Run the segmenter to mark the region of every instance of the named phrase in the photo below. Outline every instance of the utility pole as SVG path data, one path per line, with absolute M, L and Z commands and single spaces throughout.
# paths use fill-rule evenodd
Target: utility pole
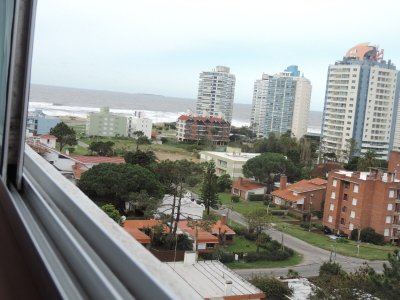
M 309 203 L 309 232 L 311 232 L 312 221 L 311 210 L 312 200 L 314 196 L 314 194 L 310 194 Z

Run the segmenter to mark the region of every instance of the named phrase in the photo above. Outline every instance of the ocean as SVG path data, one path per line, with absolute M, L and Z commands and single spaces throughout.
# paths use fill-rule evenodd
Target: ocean
M 108 106 L 112 112 L 125 115 L 130 115 L 135 111 L 142 111 L 146 117 L 152 119 L 154 123 L 175 121 L 179 115 L 190 110 L 194 112 L 196 100 L 192 99 L 172 97 L 166 97 L 161 95 L 145 94 L 136 94 L 98 90 L 93 90 L 52 86 L 32 84 L 30 92 L 30 101 L 29 110 L 41 109 L 46 114 L 54 116 L 67 116 L 85 117 L 90 112 L 99 111 L 100 107 Z M 234 103 L 233 116 L 232 125 L 237 126 L 249 125 L 250 122 L 251 104 Z M 309 118 L 308 131 L 316 133 L 320 132 L 322 117 L 322 112 L 316 111 L 311 111 Z

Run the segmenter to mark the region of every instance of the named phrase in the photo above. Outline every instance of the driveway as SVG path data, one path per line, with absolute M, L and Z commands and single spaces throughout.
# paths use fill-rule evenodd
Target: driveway
M 298 272 L 300 276 L 307 277 L 317 276 L 319 271 L 320 266 L 331 258 L 342 265 L 343 269 L 347 271 L 353 271 L 366 262 L 374 269 L 379 272 L 383 271 L 383 265 L 384 261 L 371 261 L 345 256 L 338 254 L 335 255 L 329 251 L 316 247 L 290 235 L 274 229 L 269 229 L 264 231 L 271 236 L 271 238 L 280 242 L 283 240 L 284 245 L 289 247 L 303 255 L 303 261 L 298 265 L 290 267 L 261 269 L 235 269 L 235 272 L 245 277 L 250 277 L 254 274 L 266 274 L 276 276 L 285 276 L 288 270 L 292 269 Z M 215 210 L 216 213 L 221 214 L 226 214 L 228 218 L 240 224 L 247 225 L 241 214 L 222 206 L 219 210 Z

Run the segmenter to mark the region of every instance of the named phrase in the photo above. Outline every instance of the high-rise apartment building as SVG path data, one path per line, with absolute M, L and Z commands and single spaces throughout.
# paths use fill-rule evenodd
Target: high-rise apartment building
M 349 139 L 354 139 L 356 143 L 356 154 L 362 154 L 370 150 L 374 150 L 379 158 L 386 159 L 393 145 L 399 96 L 399 79 L 398 72 L 390 60 L 387 62 L 383 60 L 383 50 L 379 51 L 376 46 L 366 43 L 357 45 L 349 50 L 343 59 L 329 66 L 327 80 L 324 111 L 322 131 L 322 149 L 323 153 L 334 152 L 343 161 L 347 159 L 342 153 L 348 149 Z
M 198 116 L 215 117 L 221 117 L 228 122 L 231 122 L 232 118 L 233 106 L 235 87 L 235 75 L 231 74 L 229 67 L 221 66 L 217 66 L 214 70 L 202 72 L 200 75 L 197 104 L 196 105 L 196 113 Z
M 263 74 L 261 79 L 255 81 L 253 93 L 253 99 L 251 117 L 251 126 L 254 133 L 258 136 L 267 136 L 272 132 L 280 134 L 286 133 L 289 129 L 296 138 L 300 138 L 307 133 L 307 127 L 311 95 L 311 84 L 309 80 L 303 77 L 299 77 L 300 72 L 296 66 L 289 66 L 284 72 L 273 75 Z

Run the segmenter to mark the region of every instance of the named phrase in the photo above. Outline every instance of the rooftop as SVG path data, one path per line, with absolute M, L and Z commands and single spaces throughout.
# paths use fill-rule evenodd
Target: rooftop
M 240 178 L 240 179 L 234 182 L 232 186 L 232 188 L 235 188 L 241 190 L 245 190 L 247 191 L 256 189 L 263 188 L 266 186 L 262 184 L 251 180 L 247 179 Z
M 319 178 L 315 178 L 310 180 L 302 180 L 292 184 L 285 189 L 280 189 L 273 192 L 272 191 L 272 195 L 291 201 L 295 201 L 303 199 L 304 197 L 303 193 L 316 190 L 326 189 L 327 181 L 323 179 Z
M 242 299 L 260 299 L 265 297 L 264 293 L 253 285 L 228 268 L 218 261 L 200 261 L 192 264 L 181 262 L 177 262 L 165 263 L 193 288 L 203 298 L 211 298 L 224 297 L 224 299 L 239 299 L 237 296 L 244 296 L 239 298 Z M 226 291 L 226 282 L 231 282 L 232 289 L 230 293 Z
M 186 121 L 190 120 L 195 121 L 200 121 L 204 122 L 208 121 L 212 123 L 216 122 L 219 123 L 223 122 L 226 123 L 226 121 L 222 118 L 212 117 L 196 116 L 180 115 L 182 116 L 178 117 L 178 120 Z
M 90 156 L 74 155 L 70 155 L 71 158 L 80 162 L 84 164 L 94 164 L 107 163 L 111 163 L 118 164 L 125 163 L 125 161 L 123 157 L 115 157 L 95 156 Z
M 57 137 L 53 135 L 48 134 L 44 134 L 39 137 L 42 139 L 57 139 Z

